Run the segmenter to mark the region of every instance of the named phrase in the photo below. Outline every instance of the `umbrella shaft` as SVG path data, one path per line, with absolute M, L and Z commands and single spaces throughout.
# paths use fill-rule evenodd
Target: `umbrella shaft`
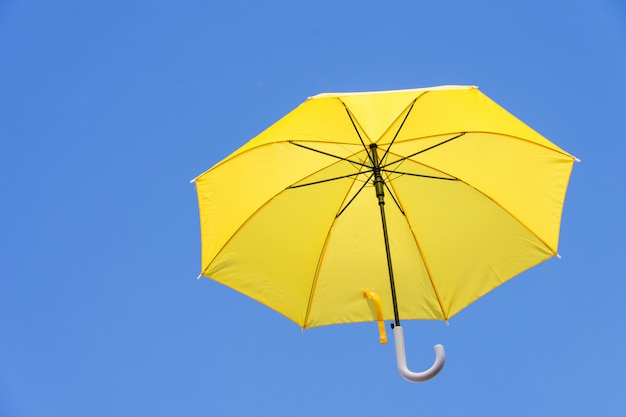
M 374 184 L 380 210 L 385 248 L 389 274 L 390 284 L 394 314 L 395 326 L 400 326 L 400 324 L 395 286 L 393 270 L 391 256 L 385 212 L 384 191 L 384 180 L 381 174 L 380 164 L 378 158 L 376 144 L 370 144 L 371 154 L 371 159 L 373 164 L 374 178 Z
M 396 294 L 393 271 L 391 257 L 390 248 L 387 229 L 385 213 L 384 206 L 384 202 L 379 201 L 379 205 L 381 214 L 381 218 L 383 227 L 383 231 L 386 253 L 388 268 L 390 283 L 391 293 L 394 312 L 395 326 L 400 326 Z

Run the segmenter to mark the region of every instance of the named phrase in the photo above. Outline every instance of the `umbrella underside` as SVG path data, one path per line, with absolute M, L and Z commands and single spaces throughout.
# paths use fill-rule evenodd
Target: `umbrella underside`
M 393 109 L 400 109 L 384 123 L 366 124 L 367 116 L 385 103 L 367 107 L 361 102 L 372 97 L 349 96 L 312 98 L 218 165 L 197 178 L 203 245 L 203 275 L 233 288 L 273 308 L 304 327 L 351 322 L 377 320 L 373 305 L 362 297 L 365 290 L 380 295 L 385 319 L 447 319 L 481 296 L 516 275 L 556 254 L 562 207 L 573 158 L 519 122 L 477 90 L 463 90 L 418 92 Z M 473 100 L 504 118 L 476 129 L 479 119 L 455 120 L 454 104 L 446 107 L 451 120 L 446 129 L 428 125 L 428 117 L 449 94 L 462 96 L 459 101 Z M 445 122 L 439 113 L 433 125 Z

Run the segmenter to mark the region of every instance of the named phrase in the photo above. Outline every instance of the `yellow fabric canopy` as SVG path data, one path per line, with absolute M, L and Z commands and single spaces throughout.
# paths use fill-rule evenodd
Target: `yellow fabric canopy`
M 448 319 L 489 291 L 523 271 L 557 254 L 562 209 L 574 157 L 547 140 L 472 86 L 445 86 L 430 88 L 383 92 L 320 94 L 309 99 L 212 168 L 196 178 L 201 225 L 202 275 L 224 284 L 280 312 L 304 328 L 338 323 L 376 321 L 379 317 L 363 292 L 378 294 L 385 320 L 395 318 L 388 264 L 391 258 L 397 298 L 397 314 L 403 319 Z M 376 171 L 380 175 L 384 198 L 385 226 L 388 232 L 388 252 L 384 240 L 379 199 L 375 190 Z

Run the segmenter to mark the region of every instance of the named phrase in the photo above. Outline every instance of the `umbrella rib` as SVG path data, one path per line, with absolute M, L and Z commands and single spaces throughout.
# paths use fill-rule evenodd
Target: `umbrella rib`
M 382 169 L 387 167 L 411 158 L 425 152 L 433 149 L 437 147 L 459 138 L 465 135 L 466 133 L 467 132 L 463 132 L 451 138 L 444 140 L 444 141 L 414 153 L 389 163 L 383 166 L 382 165 Z
M 205 268 L 201 271 L 203 276 L 215 259 L 217 259 L 224 250 L 246 225 L 261 211 L 272 201 L 286 191 L 290 189 L 298 188 L 305 185 L 311 185 L 317 183 L 321 183 L 343 178 L 355 177 L 354 182 L 356 178 L 364 172 L 359 171 L 355 173 L 341 177 L 328 179 L 308 184 L 304 184 L 297 186 L 288 186 L 270 197 L 259 207 L 249 215 L 224 243 L 221 247 L 207 264 Z M 339 163 L 334 161 L 334 163 L 321 168 L 317 171 L 294 182 L 296 183 L 321 171 L 333 165 Z
M 381 158 L 381 162 L 385 162 L 384 161 L 388 154 L 392 145 L 393 145 L 406 121 L 412 110 L 417 100 L 417 98 L 415 98 L 411 103 L 409 108 L 401 124 L 395 134 L 392 140 L 387 147 L 386 151 L 385 152 Z
M 484 134 L 497 135 L 524 142 L 530 145 L 539 147 L 550 150 L 559 154 L 567 156 L 575 160 L 579 160 L 576 157 L 559 148 L 557 149 L 547 146 L 544 144 L 538 143 L 519 136 L 508 134 L 503 132 L 484 130 L 468 130 L 463 132 L 458 136 L 454 137 L 448 140 L 454 139 L 467 134 Z M 403 143 L 425 139 L 444 135 L 445 134 L 455 134 L 458 132 L 448 132 L 435 135 L 428 135 L 420 137 L 416 137 L 402 140 Z M 433 147 L 420 151 L 418 154 L 430 149 Z M 435 147 L 445 143 L 445 141 L 441 143 L 433 146 Z M 388 165 L 401 161 L 395 161 L 386 165 Z M 410 155 L 406 157 L 409 158 L 416 155 Z
M 455 178 L 483 195 L 507 213 L 534 236 L 534 237 L 557 256 L 557 251 L 549 245 L 528 226 L 496 200 L 486 193 L 460 178 L 457 178 L 447 172 L 441 170 L 424 163 L 416 161 L 410 158 L 461 137 L 468 133 L 485 133 L 498 134 L 494 132 L 488 132 L 472 131 L 470 132 L 463 132 L 453 137 L 415 153 L 394 161 L 381 168 L 384 168 L 394 164 L 408 160 L 417 163 L 426 167 L 440 172 L 453 178 Z M 543 147 L 568 156 L 571 157 L 569 154 L 549 148 L 543 145 L 516 136 L 501 134 L 500 135 L 509 137 L 510 138 L 523 141 L 531 145 Z
M 340 216 L 351 204 L 361 192 L 369 182 L 374 175 L 375 174 L 371 171 L 367 171 L 372 173 L 355 194 L 341 210 L 337 213 L 336 218 Z
M 427 260 L 424 253 L 422 246 L 418 237 L 410 223 L 409 218 L 405 213 L 404 217 L 407 223 L 409 229 L 417 247 L 421 258 L 424 264 L 425 269 L 434 292 L 441 312 L 445 320 L 449 318 L 445 311 L 443 304 L 442 299 L 436 286 L 432 276 L 433 275 Z M 393 183 L 389 185 L 393 188 Z M 401 205 L 400 200 L 397 204 Z M 394 187 L 394 192 L 397 193 L 397 192 Z
M 289 143 L 304 149 L 308 150 L 328 156 L 338 159 L 338 160 L 347 162 L 355 166 L 359 171 L 341 176 L 330 178 L 303 184 L 292 185 L 286 188 L 293 189 L 313 185 L 320 184 L 331 181 L 358 176 L 365 173 L 372 172 L 372 169 L 364 171 L 360 170 L 366 167 L 370 168 L 366 164 L 333 154 L 310 147 L 297 143 L 293 141 L 289 141 Z
M 384 181 L 383 184 L 388 191 L 393 200 L 396 205 L 396 206 L 402 214 L 404 216 L 406 215 L 405 212 L 397 200 L 395 195 L 395 191 L 387 184 L 391 182 L 391 178 L 389 178 L 389 175 L 386 175 L 388 181 Z M 388 173 L 388 170 L 384 172 Z
M 287 189 L 292 189 L 299 188 L 307 186 L 320 184 L 336 180 L 353 177 L 356 177 L 360 175 L 365 173 L 372 172 L 371 168 L 370 170 L 353 173 L 337 177 L 330 178 L 313 182 L 295 185 L 288 186 Z
M 551 250 L 556 256 L 557 252 L 553 249 L 529 227 L 516 216 L 508 210 L 501 204 L 486 193 L 460 178 L 455 177 L 451 174 L 442 170 L 421 162 L 410 159 L 410 161 L 449 176 L 451 178 L 445 178 L 433 177 L 431 178 L 446 180 L 454 180 L 459 181 L 475 190 L 490 200 L 513 218 L 533 235 L 540 242 L 547 248 Z M 401 161 L 409 160 L 410 156 L 393 162 L 386 165 L 388 166 L 396 162 Z M 417 174 L 405 173 L 401 174 L 423 177 L 429 177 Z M 459 135 L 446 141 L 446 142 L 461 136 Z M 446 143 L 444 141 L 440 144 Z M 431 147 L 427 149 L 433 149 Z
M 347 158 L 336 155 L 323 151 L 310 147 L 303 145 L 294 141 L 290 140 L 289 143 L 302 148 L 305 149 L 318 153 L 335 158 L 340 160 L 345 161 L 358 166 L 367 166 L 361 162 L 352 160 Z
M 320 273 L 325 256 L 326 250 L 330 240 L 331 232 L 339 216 L 355 198 L 355 195 L 342 210 L 340 210 L 330 224 L 318 261 L 310 292 L 304 319 L 302 325 L 303 331 L 307 326 L 317 285 Z M 355 182 L 357 177 L 355 177 L 352 183 L 342 201 L 339 207 L 342 207 L 347 197 Z M 360 192 L 369 181 L 369 179 L 367 180 L 357 193 L 357 196 Z
M 362 137 L 356 124 L 357 124 L 356 119 L 354 118 L 346 104 L 341 100 L 340 100 L 343 105 L 350 120 L 365 151 L 366 151 L 369 158 L 373 166 L 375 165 L 375 161 L 373 159 L 371 154 Z
M 407 175 L 417 177 L 432 179 L 446 180 L 451 181 L 456 181 L 459 179 L 454 177 L 450 178 L 442 177 L 428 175 L 405 172 L 400 171 L 388 170 L 383 169 L 382 171 L 388 173 L 396 174 L 401 175 Z
M 539 241 L 555 255 L 557 255 L 557 251 L 549 245 L 540 237 L 527 225 L 523 222 L 503 205 L 499 203 L 496 199 L 490 196 L 490 195 L 469 183 L 458 177 L 457 180 L 471 188 L 485 197 L 491 201 L 510 216 L 517 222 L 521 225 Z M 429 165 L 422 162 L 418 163 L 424 166 L 436 170 L 452 177 L 452 175 L 444 171 L 435 168 Z
M 548 244 L 540 237 L 533 230 L 510 211 L 496 200 L 486 193 L 481 190 L 462 180 L 459 180 L 487 198 L 499 207 L 509 215 L 524 228 L 529 232 L 542 244 L 552 252 L 555 256 L 558 255 L 557 251 Z

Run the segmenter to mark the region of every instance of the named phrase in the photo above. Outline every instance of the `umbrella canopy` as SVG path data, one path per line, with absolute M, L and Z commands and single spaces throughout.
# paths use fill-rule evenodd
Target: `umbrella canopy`
M 341 323 L 383 320 L 416 319 L 446 320 L 489 291 L 523 271 L 557 254 L 562 208 L 574 157 L 544 138 L 472 86 L 445 86 L 432 88 L 379 92 L 322 94 L 310 98 L 218 164 L 195 179 L 199 202 L 202 248 L 202 275 L 229 286 L 272 308 L 304 328 Z M 378 312 L 363 293 L 377 295 Z

